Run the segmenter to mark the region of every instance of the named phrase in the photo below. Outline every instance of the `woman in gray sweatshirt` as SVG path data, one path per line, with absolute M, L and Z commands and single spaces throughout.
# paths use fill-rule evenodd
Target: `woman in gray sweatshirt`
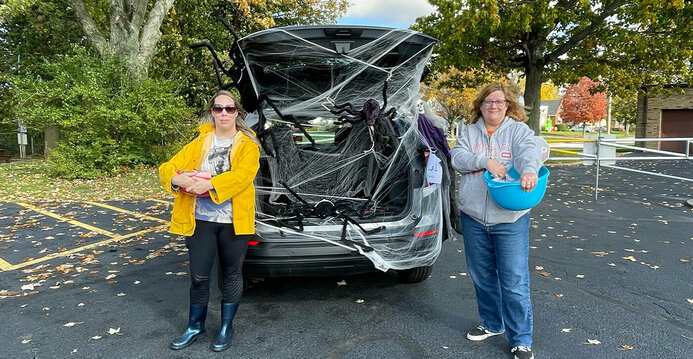
M 483 323 L 466 335 L 469 340 L 480 341 L 507 331 L 507 336 L 516 359 L 532 359 L 533 355 L 531 350 L 533 326 L 529 287 L 528 255 L 529 251 L 529 210 L 513 211 L 499 207 L 490 197 L 483 177 L 486 170 L 490 171 L 495 177 L 504 178 L 509 167 L 513 166 L 520 175 L 519 181 L 524 191 L 532 191 L 537 184 L 537 174 L 542 165 L 540 148 L 535 144 L 533 131 L 524 123 L 527 119 L 524 109 L 510 89 L 501 83 L 492 83 L 482 89 L 473 103 L 472 121 L 459 136 L 451 152 L 452 165 L 461 175 L 458 204 L 460 209 L 467 265 L 474 282 L 479 314 Z

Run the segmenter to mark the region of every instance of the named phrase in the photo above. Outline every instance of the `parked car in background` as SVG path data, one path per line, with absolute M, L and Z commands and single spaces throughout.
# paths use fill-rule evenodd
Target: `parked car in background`
M 577 132 L 583 132 L 583 125 L 585 125 L 581 123 L 576 125 L 575 125 L 570 128 L 570 131 Z M 595 132 L 595 131 L 592 127 L 588 126 L 587 125 L 584 129 L 584 132 Z

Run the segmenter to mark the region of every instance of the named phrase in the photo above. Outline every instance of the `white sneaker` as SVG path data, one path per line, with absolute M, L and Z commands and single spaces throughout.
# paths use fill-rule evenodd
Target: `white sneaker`
M 471 340 L 472 341 L 482 341 L 490 337 L 503 334 L 505 332 L 492 332 L 480 325 L 476 328 L 467 333 L 467 339 Z

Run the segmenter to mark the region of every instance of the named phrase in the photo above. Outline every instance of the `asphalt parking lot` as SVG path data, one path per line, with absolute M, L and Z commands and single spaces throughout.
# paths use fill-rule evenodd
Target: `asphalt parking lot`
M 170 351 L 167 344 L 183 330 L 187 322 L 188 259 L 182 238 L 165 233 L 170 207 L 169 201 L 146 200 L 121 202 L 0 203 L 0 358 L 206 358 L 212 356 L 250 358 L 511 358 L 505 337 L 496 337 L 479 344 L 465 340 L 465 332 L 478 324 L 473 285 L 466 271 L 462 240 L 446 242 L 430 279 L 415 285 L 399 284 L 393 274 L 379 273 L 349 277 L 267 279 L 258 281 L 246 292 L 234 324 L 236 332 L 231 349 L 221 353 L 210 352 L 211 337 L 182 351 Z M 535 330 L 533 347 L 537 358 L 689 358 L 693 347 L 693 212 L 684 202 L 693 198 L 693 183 L 612 169 L 601 170 L 599 200 L 594 199 L 595 167 L 554 165 L 544 201 L 532 211 L 530 266 Z M 631 161 L 623 166 L 693 178 L 693 162 L 680 161 L 652 163 Z M 210 335 L 219 329 L 218 290 L 213 288 L 207 325 Z

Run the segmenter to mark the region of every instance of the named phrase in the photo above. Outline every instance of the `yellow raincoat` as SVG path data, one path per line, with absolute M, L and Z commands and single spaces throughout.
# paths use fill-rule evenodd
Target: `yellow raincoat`
M 246 135 L 238 131 L 229 152 L 231 170 L 215 176 L 211 180 L 215 190 L 209 191 L 211 200 L 218 204 L 231 199 L 233 208 L 233 223 L 236 235 L 255 234 L 255 193 L 254 180 L 259 167 L 259 161 L 260 151 L 258 146 Z M 159 167 L 159 175 L 162 186 L 175 197 L 171 219 L 170 233 L 188 236 L 193 235 L 195 228 L 194 210 L 196 201 L 196 196 L 172 189 L 170 180 L 180 171 L 200 170 L 200 165 L 208 154 L 214 135 L 214 129 L 211 124 L 207 123 L 199 126 L 200 136 L 189 143 L 170 160 Z

